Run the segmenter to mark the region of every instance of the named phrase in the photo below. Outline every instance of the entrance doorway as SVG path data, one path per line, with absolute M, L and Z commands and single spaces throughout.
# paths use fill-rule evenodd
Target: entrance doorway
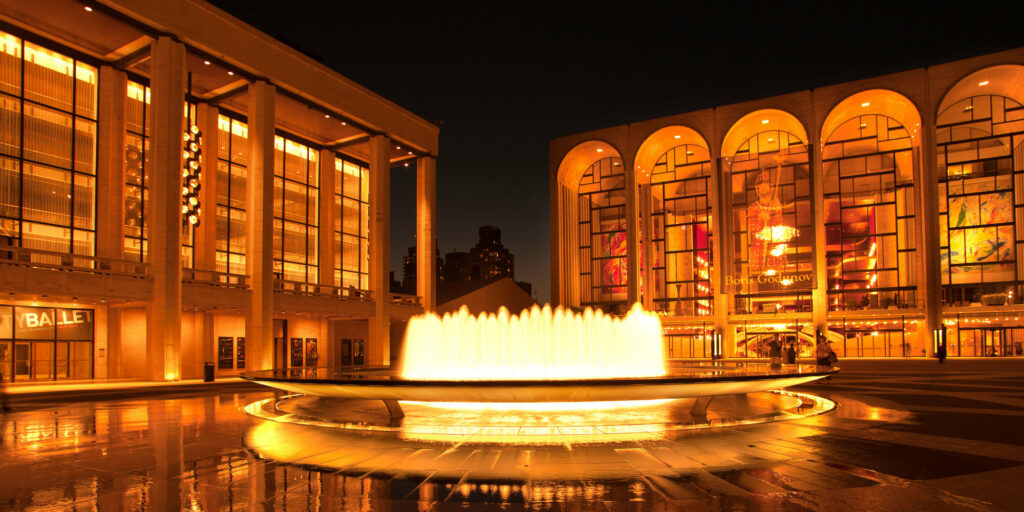
M 342 366 L 363 366 L 365 363 L 364 351 L 365 343 L 363 339 L 349 339 L 341 339 L 339 344 L 341 352 L 340 359 Z

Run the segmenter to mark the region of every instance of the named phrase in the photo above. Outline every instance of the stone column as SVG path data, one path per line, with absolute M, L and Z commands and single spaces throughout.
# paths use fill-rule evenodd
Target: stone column
M 436 244 L 436 162 L 433 157 L 427 156 L 418 158 L 417 163 L 417 200 L 416 239 L 417 247 L 416 251 L 417 263 L 417 294 L 421 299 L 424 311 L 433 311 L 436 307 L 436 265 L 435 260 Z
M 195 123 L 200 129 L 203 141 L 202 146 L 200 192 L 200 224 L 195 229 L 194 249 L 195 253 L 195 268 L 203 270 L 216 270 L 216 220 L 217 162 L 219 146 L 219 132 L 218 119 L 219 113 L 217 107 L 200 102 L 197 106 L 197 113 Z
M 152 45 L 151 67 L 152 71 L 150 115 L 148 120 L 150 133 L 150 157 L 149 162 L 151 210 L 149 228 L 149 256 L 150 272 L 153 278 L 153 295 L 147 315 L 147 377 L 151 380 L 176 380 L 180 378 L 181 323 L 181 244 L 182 240 L 181 191 L 182 182 L 181 178 L 184 123 L 183 117 L 185 89 L 185 48 L 183 44 L 161 35 Z
M 127 79 L 125 73 L 104 64 L 99 70 L 99 99 L 97 145 L 97 256 L 105 258 L 124 259 L 125 163 L 126 103 Z
M 334 239 L 335 220 L 343 213 L 336 208 L 334 197 L 335 191 L 335 179 L 342 179 L 335 170 L 336 158 L 334 151 L 320 149 L 319 160 L 320 185 L 319 218 L 319 235 L 318 266 L 319 284 L 326 285 L 341 286 L 341 282 L 335 282 L 334 265 L 336 252 L 340 249 Z
M 719 148 L 712 145 L 709 155 L 711 159 L 710 165 L 711 173 L 708 190 L 709 194 L 708 200 L 712 208 L 710 221 L 711 241 L 711 253 L 710 277 L 712 292 L 714 328 L 722 334 L 723 357 L 732 357 L 735 353 L 735 330 L 728 321 L 731 294 L 724 287 L 723 272 L 732 266 L 726 263 L 735 255 L 726 253 L 726 247 L 732 247 L 725 242 L 731 234 L 725 231 L 731 223 L 725 221 L 724 214 L 732 215 L 732 211 L 725 206 L 730 199 L 723 194 L 720 159 L 718 156 Z
M 921 231 L 921 243 L 918 249 L 918 304 L 925 312 L 924 322 L 918 324 L 918 343 L 922 344 L 928 357 L 934 356 L 934 348 L 932 336 L 933 331 L 942 325 L 942 290 L 939 228 L 939 215 L 938 170 L 935 146 L 936 136 L 936 119 L 931 108 L 920 111 L 922 127 L 915 151 L 915 163 L 918 171 L 916 191 L 918 200 L 916 212 Z
M 370 152 L 369 164 L 370 184 L 370 206 L 372 210 L 370 234 L 370 284 L 374 305 L 374 316 L 370 319 L 369 332 L 369 341 L 365 356 L 367 365 L 390 365 L 390 310 L 389 247 L 390 225 L 389 219 L 390 207 L 390 169 L 389 152 L 391 143 L 388 137 L 381 135 L 375 135 L 369 140 Z
M 246 313 L 245 323 L 246 339 L 250 369 L 255 370 L 273 368 L 273 232 L 273 185 L 275 106 L 275 87 L 262 80 L 250 84 L 248 88 L 249 103 L 248 118 L 248 175 L 246 195 L 247 203 L 247 253 L 246 258 L 247 272 L 250 277 L 250 306 Z
M 813 271 L 814 287 L 812 291 L 812 322 L 815 328 L 827 334 L 828 330 L 828 271 L 826 253 L 827 244 L 825 226 L 824 172 L 822 150 L 822 140 L 819 136 L 817 127 L 813 126 L 809 128 L 809 138 L 811 142 L 811 149 L 810 170 L 811 174 L 814 236 L 813 259 Z M 818 144 L 813 143 L 818 140 Z

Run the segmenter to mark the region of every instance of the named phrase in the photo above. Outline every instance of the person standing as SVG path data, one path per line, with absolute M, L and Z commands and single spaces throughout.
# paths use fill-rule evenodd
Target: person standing
M 782 345 L 777 334 L 772 337 L 769 343 L 769 355 L 771 369 L 777 369 L 781 368 Z
M 834 353 L 831 349 L 827 340 L 824 336 L 818 336 L 815 354 L 817 365 L 831 367 L 833 362 Z
M 794 342 L 790 342 L 786 350 L 785 355 L 784 362 L 788 364 L 796 364 L 797 353 Z

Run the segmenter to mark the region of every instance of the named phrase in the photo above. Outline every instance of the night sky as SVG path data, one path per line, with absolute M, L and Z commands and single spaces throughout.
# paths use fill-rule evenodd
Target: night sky
M 516 2 L 499 3 L 417 4 L 378 2 L 215 0 L 214 4 L 426 119 L 442 125 L 437 169 L 438 247 L 442 253 L 469 249 L 475 242 L 480 224 L 501 227 L 504 245 L 516 256 L 516 279 L 532 282 L 538 302 L 550 299 L 549 140 L 569 134 L 842 82 L 1024 46 L 1021 6 L 1012 11 L 983 2 L 954 4 L 917 2 L 910 6 L 856 3 L 849 7 L 758 2 L 758 9 L 741 3 L 711 2 L 693 5 L 680 2 L 624 12 L 627 2 L 572 5 Z M 401 258 L 415 241 L 415 170 L 398 168 L 392 172 L 391 268 L 401 280 Z

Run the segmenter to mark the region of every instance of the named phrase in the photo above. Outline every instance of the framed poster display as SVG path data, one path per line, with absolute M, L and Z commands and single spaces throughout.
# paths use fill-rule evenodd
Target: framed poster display
M 233 337 L 227 336 L 218 337 L 217 359 L 218 361 L 217 368 L 223 370 L 229 370 L 233 369 L 234 357 Z
M 304 342 L 303 338 L 290 338 L 290 367 L 303 367 L 303 354 Z
M 318 353 L 317 350 L 317 338 L 306 338 L 306 345 L 305 358 L 306 366 L 311 367 L 317 366 Z
M 236 342 L 236 369 L 245 369 L 245 337 L 237 337 Z

